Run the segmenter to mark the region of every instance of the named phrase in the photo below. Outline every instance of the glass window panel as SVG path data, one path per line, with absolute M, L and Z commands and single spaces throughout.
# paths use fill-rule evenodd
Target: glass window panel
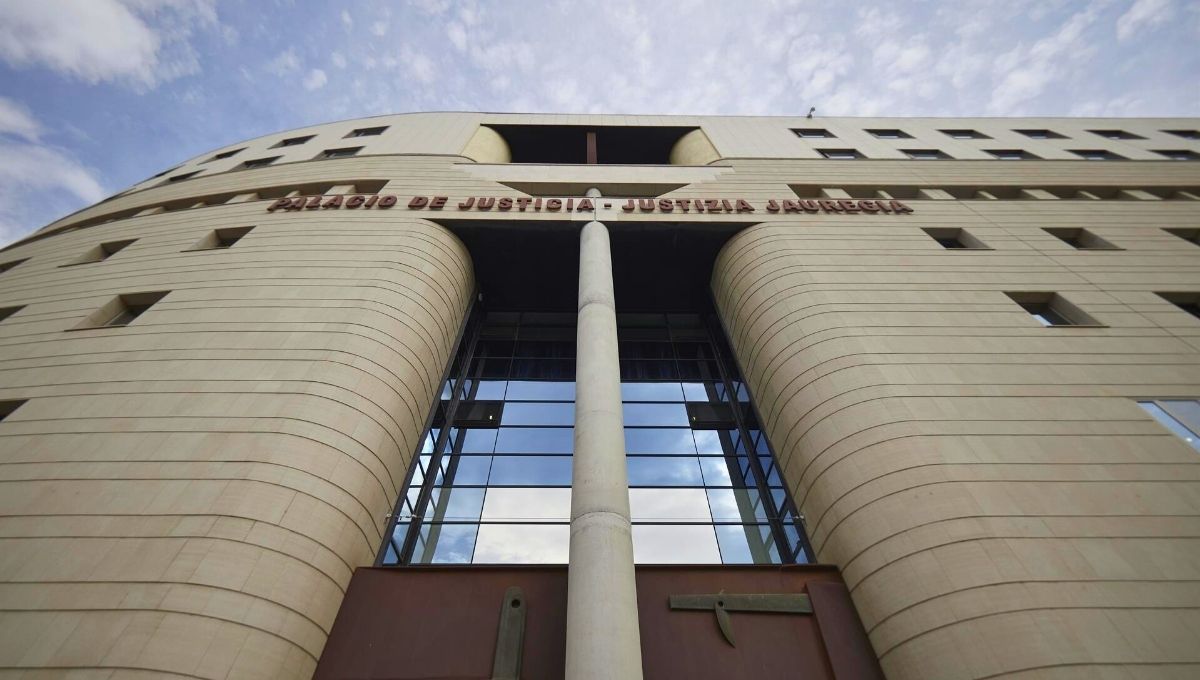
M 567 488 L 489 488 L 483 507 L 482 521 L 520 522 L 535 521 L 569 521 L 571 490 Z
M 1138 402 L 1140 406 L 1156 419 L 1160 423 L 1177 436 L 1182 439 L 1194 448 L 1200 449 L 1200 440 L 1198 440 L 1197 435 L 1189 430 L 1155 403 L 1147 401 L 1145 402 Z
M 640 524 L 632 527 L 635 562 L 641 564 L 719 564 L 721 560 L 715 533 L 712 525 L 652 525 Z
M 474 524 L 425 524 L 421 530 L 421 540 L 413 556 L 413 562 L 423 564 L 437 564 L 470 563 L 478 525 Z
M 715 390 L 712 383 L 694 382 L 683 382 L 682 386 L 685 396 L 685 401 L 712 401 L 716 395 Z
M 464 439 L 461 451 L 464 453 L 492 453 L 495 448 L 498 430 L 493 428 L 487 428 L 483 429 L 468 429 L 464 430 Z
M 680 360 L 678 364 L 679 375 L 682 380 L 687 381 L 710 380 L 720 380 L 720 373 L 714 361 L 698 360 L 691 361 Z
M 778 563 L 777 551 L 767 526 L 756 525 L 717 525 L 715 528 L 723 564 L 763 564 Z M 767 529 L 765 543 L 762 529 Z
M 450 379 L 443 384 L 441 393 L 439 397 L 440 400 L 448 400 L 452 398 L 454 386 L 454 380 Z
M 508 359 L 491 358 L 493 359 L 475 359 L 470 366 L 469 377 L 476 379 L 503 379 L 508 378 L 509 368 L 511 361 Z
M 491 457 L 487 456 L 456 456 L 446 462 L 447 471 L 452 466 L 454 471 L 452 476 L 448 475 L 444 481 L 447 485 L 464 486 L 487 484 Z M 456 460 L 455 466 L 449 464 Z
M 693 435 L 697 450 L 702 455 L 722 455 L 726 452 L 721 441 L 721 432 L 716 430 L 694 430 Z
M 575 369 L 576 363 L 574 359 L 528 359 L 513 359 L 510 378 L 525 380 L 561 381 L 573 381 L 575 377 Z
M 696 454 L 696 446 L 690 429 L 678 428 L 625 428 L 626 451 L 630 454 Z
M 621 386 L 622 401 L 677 402 L 683 400 L 683 394 L 679 383 L 669 382 L 623 382 Z
M 506 396 L 507 401 L 524 401 L 533 400 L 556 401 L 573 401 L 575 397 L 575 383 L 570 381 L 510 381 Z
M 477 383 L 478 386 L 475 397 L 476 400 L 484 400 L 499 401 L 505 398 L 506 381 L 482 380 Z
M 639 426 L 674 426 L 687 427 L 689 423 L 686 407 L 683 403 L 636 403 L 636 404 L 623 404 L 624 425 L 628 427 Z
M 623 340 L 619 342 L 619 358 L 624 359 L 673 359 L 674 355 L 671 343 L 667 342 L 637 341 Z
M 704 489 L 656 489 L 634 488 L 629 490 L 631 517 L 634 522 L 712 522 L 712 517 L 709 510 L 709 505 Z
M 517 343 L 515 353 L 516 357 L 539 358 L 570 358 L 575 357 L 575 340 L 522 340 Z
M 496 453 L 571 453 L 573 449 L 573 428 L 565 428 L 501 427 L 498 431 Z
M 575 406 L 573 402 L 520 402 L 505 404 L 501 423 L 506 426 L 517 425 L 570 425 L 574 424 Z
M 628 478 L 630 486 L 703 486 L 703 481 L 697 459 L 693 457 L 627 457 L 628 469 Z
M 1179 422 L 1194 433 L 1200 433 L 1200 402 L 1193 400 L 1157 400 L 1158 405 Z
M 620 360 L 621 379 L 626 381 L 649 380 L 678 380 L 679 376 L 674 361 L 666 360 L 657 361 L 647 360 Z
M 757 489 L 751 488 L 717 489 L 711 488 L 706 490 L 714 521 L 721 522 L 747 522 L 764 521 L 768 518 L 766 512 L 761 503 Z
M 736 459 L 727 459 L 723 457 L 700 457 L 699 461 L 703 474 L 704 484 L 711 487 L 732 486 L 733 482 L 730 470 L 731 465 L 735 465 L 733 475 L 737 476 Z
M 770 490 L 774 509 L 777 515 L 777 516 L 785 514 L 787 497 L 785 490 L 776 488 Z
M 514 343 L 512 340 L 507 340 L 496 338 L 481 339 L 476 351 L 479 356 L 492 357 L 511 357 L 513 353 Z
M 711 348 L 707 343 L 699 342 L 676 342 L 675 347 L 676 353 L 679 359 L 711 359 L 712 355 Z
M 495 456 L 493 460 L 489 484 L 494 485 L 555 486 L 567 486 L 571 485 L 572 465 L 572 458 L 568 456 Z
M 570 526 L 566 524 L 484 524 L 479 526 L 479 535 L 474 554 L 474 562 L 478 564 L 567 564 L 570 539 Z
M 436 522 L 443 521 L 477 521 L 480 517 L 480 513 L 483 503 L 485 490 L 481 488 L 468 488 L 451 487 L 436 490 L 424 515 L 426 519 Z
M 736 393 L 737 401 L 742 402 L 749 402 L 749 396 L 745 385 L 738 381 L 734 381 L 733 383 Z

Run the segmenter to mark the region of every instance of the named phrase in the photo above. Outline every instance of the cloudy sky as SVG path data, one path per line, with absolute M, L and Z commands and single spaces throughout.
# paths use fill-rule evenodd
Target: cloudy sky
M 345 0 L 0 0 L 0 241 L 6 242 L 201 152 L 257 135 L 326 121 L 402 111 L 448 110 L 801 115 L 814 105 L 819 115 L 1092 115 L 1143 116 L 1200 115 L 1200 0 L 953 0 L 918 2 L 767 0 L 511 0 L 504 2 L 444 0 Z

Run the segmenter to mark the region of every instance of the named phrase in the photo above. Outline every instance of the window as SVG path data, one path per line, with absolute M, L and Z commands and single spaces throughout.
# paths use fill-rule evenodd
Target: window
M 1102 137 L 1106 139 L 1115 140 L 1140 140 L 1146 138 L 1123 130 L 1111 129 L 1113 130 L 1089 130 L 1088 132 Z
M 852 149 L 817 149 L 818 153 L 828 159 L 846 160 L 861 159 L 863 158 L 862 154 L 856 150 Z
M 325 150 L 316 158 L 320 159 L 329 159 L 355 156 L 363 147 L 346 147 L 344 148 L 340 148 Z
M 1190 228 L 1164 228 L 1164 231 L 1172 235 L 1192 243 L 1196 245 L 1200 245 L 1200 229 Z
M 1065 300 L 1060 294 L 1049 292 L 1005 292 L 1007 296 L 1019 305 L 1044 327 L 1073 326 L 1101 326 L 1098 322 L 1074 305 Z
M 315 137 L 315 135 L 308 135 L 304 136 L 301 136 L 284 139 L 272 146 L 271 148 L 291 147 L 292 146 L 302 145 Z
M 831 134 L 828 130 L 820 128 L 801 128 L 792 130 L 798 136 L 802 138 L 835 138 L 835 135 Z
M 1123 156 L 1107 150 L 1069 150 L 1073 153 L 1087 160 L 1093 161 L 1126 160 Z
M 26 261 L 29 258 L 23 258 L 25 259 L 14 260 L 6 262 L 0 263 L 0 274 L 8 271 Z
M 903 152 L 910 158 L 920 160 L 939 160 L 952 159 L 949 155 L 939 150 L 925 149 L 904 149 Z
M 936 241 L 945 249 L 980 249 L 989 250 L 990 248 L 963 229 L 959 228 L 922 228 L 923 232 Z
M 386 130 L 388 126 L 380 126 L 378 127 L 373 127 L 356 129 L 345 136 L 347 138 L 374 136 L 381 135 Z
M 1138 404 L 1158 422 L 1193 448 L 1200 450 L 1200 415 L 1200 401 L 1195 400 L 1165 399 L 1163 400 L 1139 400 Z
M 1165 300 L 1173 304 L 1180 309 L 1187 312 L 1195 317 L 1200 318 L 1200 293 L 1194 292 L 1158 292 L 1157 294 Z
M 253 226 L 217 229 L 208 234 L 189 250 L 201 250 L 224 249 L 230 248 L 253 229 Z
M 988 136 L 975 130 L 967 129 L 945 129 L 939 131 L 953 138 L 962 140 L 969 139 L 992 139 Z
M 1177 136 L 1185 139 L 1194 140 L 1200 140 L 1200 130 L 1163 130 L 1163 132 Z
M 1153 152 L 1162 155 L 1172 160 L 1183 161 L 1191 161 L 1200 160 L 1200 154 L 1190 150 L 1156 150 Z
M 172 176 L 167 179 L 167 183 L 170 183 L 184 180 L 192 177 L 198 174 L 200 170 L 190 172 Z
M 23 306 L 14 306 L 12 307 L 0 308 L 0 322 L 4 321 L 18 312 L 25 307 Z
M 910 139 L 913 137 L 902 130 L 896 129 L 869 129 L 865 131 L 880 139 Z
M 229 158 L 239 153 L 244 150 L 244 147 L 218 153 L 214 155 L 205 162 L 209 162 Z
M 243 162 L 241 167 L 244 169 L 251 169 L 264 167 L 270 165 L 280 158 L 280 156 L 262 158 L 250 160 Z
M 1123 250 L 1086 229 L 1080 228 L 1043 228 L 1044 231 L 1077 249 L 1084 250 Z
M 509 145 L 512 163 L 563 164 L 664 165 L 671 164 L 671 151 L 682 137 L 701 129 L 697 127 L 669 126 L 625 126 L 539 125 L 493 124 L 487 126 L 501 136 Z
M 3 421 L 24 404 L 28 401 L 20 398 L 16 400 L 6 400 L 0 401 L 0 421 Z
M 1001 160 L 1023 160 L 1038 159 L 1039 157 L 1025 150 L 987 150 L 988 153 Z
M 82 255 L 76 260 L 61 266 L 71 266 L 99 262 L 105 260 L 135 242 L 136 239 L 110 242 L 100 244 L 91 248 Z
M 178 169 L 183 166 L 176 166 L 160 172 L 152 176 L 150 179 L 153 179 L 164 176 Z
M 1055 139 L 1064 139 L 1068 137 L 1052 131 L 1044 129 L 1017 129 L 1013 131 L 1034 139 L 1044 140 Z
M 76 329 L 84 329 L 126 326 L 139 317 L 155 304 L 166 296 L 169 291 L 158 291 L 127 294 L 117 296 L 87 317 Z

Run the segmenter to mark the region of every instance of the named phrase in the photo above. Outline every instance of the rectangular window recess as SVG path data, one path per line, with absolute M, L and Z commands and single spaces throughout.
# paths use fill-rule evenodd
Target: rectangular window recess
M 1017 129 L 1013 131 L 1033 139 L 1040 139 L 1044 140 L 1049 139 L 1066 139 L 1067 137 L 1053 131 L 1044 129 Z
M 229 158 L 239 153 L 245 149 L 244 147 L 218 153 L 209 158 L 206 162 L 209 162 Z
M 1102 327 L 1103 325 L 1057 293 L 1056 292 L 1004 292 L 1007 296 L 1019 305 L 1044 327 L 1080 326 L 1087 327 Z
M 1193 140 L 1200 140 L 1200 130 L 1163 130 L 1163 132 L 1186 139 Z
M 1071 149 L 1070 152 L 1075 154 L 1086 160 L 1102 161 L 1117 160 L 1125 160 L 1125 157 L 1110 151 L 1104 150 L 1079 150 Z
M 1164 231 L 1172 235 L 1197 245 L 1200 245 L 1200 229 L 1194 228 L 1163 228 Z
M 1138 405 L 1163 426 L 1194 449 L 1200 450 L 1200 401 L 1185 399 L 1147 399 L 1137 401 Z
M 1181 309 L 1200 319 L 1200 292 L 1157 292 L 1156 294 Z
M 671 165 L 671 151 L 683 136 L 700 128 L 692 126 L 610 126 L 489 124 L 509 145 L 512 163 L 603 165 Z
M 975 130 L 967 129 L 944 129 L 939 131 L 948 136 L 955 139 L 991 139 L 991 137 Z
M 330 149 L 324 151 L 316 158 L 321 159 L 329 159 L 355 156 L 364 147 L 358 146 L 360 147 L 349 147 Z
M 821 128 L 801 128 L 792 130 L 796 135 L 802 138 L 835 138 L 835 135 L 831 134 L 828 130 Z
M 280 158 L 280 156 L 274 156 L 276 157 L 271 157 L 248 160 L 241 164 L 241 168 L 246 169 L 251 169 L 263 167 L 270 165 Z
M 902 152 L 906 154 L 909 158 L 919 160 L 941 160 L 952 159 L 949 155 L 939 150 L 933 149 L 903 149 Z
M 1114 130 L 1087 130 L 1091 133 L 1110 140 L 1141 140 L 1146 138 L 1123 130 Z
M 315 137 L 315 135 L 304 135 L 306 136 L 301 136 L 283 139 L 271 147 L 269 148 L 278 148 L 302 145 Z
M 865 157 L 858 151 L 854 149 L 817 149 L 818 153 L 827 159 L 846 160 L 861 159 Z
M 183 252 L 202 250 L 226 249 L 231 247 L 247 234 L 254 229 L 254 226 L 217 229 L 207 234 L 191 248 Z
M 912 139 L 911 135 L 899 129 L 867 129 L 866 132 L 879 139 Z
M 737 427 L 738 419 L 734 405 L 728 402 L 698 402 L 690 401 L 685 404 L 688 421 L 691 428 L 695 430 L 731 430 Z M 751 417 L 748 403 L 738 403 L 737 408 L 743 419 Z
M 1015 149 L 1011 150 L 986 150 L 986 152 L 1001 160 L 1031 160 L 1038 159 L 1041 157 L 1024 150 Z
M 14 260 L 6 262 L 0 263 L 0 274 L 8 271 L 28 260 L 28 258 L 23 258 L 25 259 Z
M 29 400 L 17 399 L 15 400 L 0 400 L 0 421 L 3 421 Z
M 181 181 L 192 177 L 199 174 L 200 170 L 194 171 L 177 175 L 171 176 L 167 179 L 167 183 L 171 183 Z
M 940 244 L 944 249 L 966 249 L 991 250 L 988 246 L 962 228 L 944 227 L 940 228 L 925 228 L 921 230 Z
M 71 266 L 94 263 L 103 261 L 135 242 L 136 239 L 102 243 L 89 249 L 77 259 L 61 266 Z
M 455 409 L 452 426 L 462 428 L 499 428 L 503 417 L 504 402 L 491 400 L 461 400 Z M 449 402 L 442 401 L 434 418 L 435 427 L 439 424 L 444 424 L 446 415 L 444 409 Z
M 1124 250 L 1119 247 L 1096 235 L 1087 229 L 1079 228 L 1043 228 L 1044 231 L 1077 249 L 1084 250 Z
M 0 322 L 4 321 L 18 312 L 25 307 L 23 306 L 13 306 L 11 307 L 0 308 Z
M 381 135 L 389 126 L 379 126 L 377 127 L 373 127 L 356 129 L 345 136 L 345 138 L 364 137 Z
M 87 317 L 74 330 L 92 329 L 97 328 L 126 326 L 139 317 L 167 295 L 170 291 L 155 291 L 124 294 L 115 297 Z
M 1161 155 L 1171 160 L 1182 161 L 1193 161 L 1200 160 L 1200 153 L 1189 150 L 1154 150 L 1153 152 Z

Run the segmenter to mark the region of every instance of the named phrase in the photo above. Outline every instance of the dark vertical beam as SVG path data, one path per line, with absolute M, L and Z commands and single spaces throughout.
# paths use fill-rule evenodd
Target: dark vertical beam
M 594 131 L 590 131 L 586 133 L 586 160 L 587 164 L 598 164 L 597 141 L 597 133 Z

